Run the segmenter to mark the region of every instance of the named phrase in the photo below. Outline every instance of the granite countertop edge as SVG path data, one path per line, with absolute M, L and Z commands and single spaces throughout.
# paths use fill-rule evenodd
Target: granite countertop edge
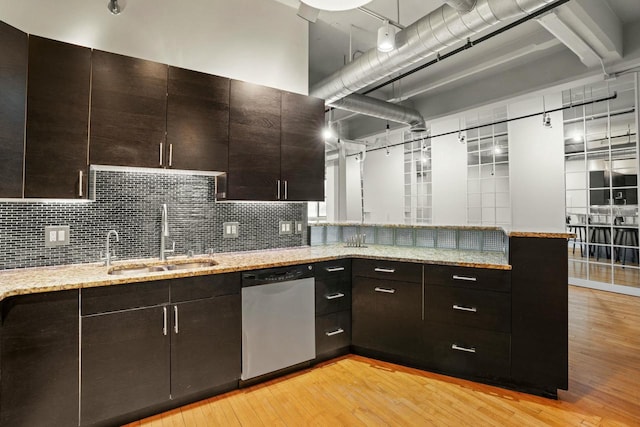
M 0 271 L 0 301 L 12 296 L 106 286 L 216 274 L 245 271 L 335 260 L 347 258 L 376 259 L 384 261 L 394 261 L 506 270 L 512 269 L 502 252 L 463 251 L 443 249 L 407 248 L 375 245 L 364 248 L 351 248 L 340 245 L 328 245 L 227 253 L 219 253 L 209 257 L 200 256 L 195 258 L 178 257 L 169 259 L 166 263 L 195 262 L 216 260 L 216 265 L 191 269 L 154 272 L 124 275 L 108 275 L 109 268 L 100 263 L 93 263 L 5 270 Z M 156 259 L 142 259 L 114 262 L 111 268 L 120 269 L 128 267 L 158 265 L 162 263 Z

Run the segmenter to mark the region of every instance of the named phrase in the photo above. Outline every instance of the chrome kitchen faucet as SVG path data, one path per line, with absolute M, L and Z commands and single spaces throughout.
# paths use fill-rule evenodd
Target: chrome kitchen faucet
M 161 209 L 161 228 L 160 251 L 160 260 L 166 260 L 166 253 L 175 253 L 175 241 L 172 242 L 172 249 L 166 249 L 166 240 L 169 236 L 168 211 L 167 204 L 162 204 Z
M 117 242 L 119 242 L 119 236 L 116 230 L 109 230 L 106 237 L 106 243 L 105 254 L 103 257 L 102 251 L 100 255 L 100 260 L 105 261 L 105 266 L 109 267 L 111 264 L 111 260 L 116 257 L 115 252 L 115 250 L 113 255 L 111 254 L 110 243 L 110 239 L 111 235 L 115 235 L 116 241 Z

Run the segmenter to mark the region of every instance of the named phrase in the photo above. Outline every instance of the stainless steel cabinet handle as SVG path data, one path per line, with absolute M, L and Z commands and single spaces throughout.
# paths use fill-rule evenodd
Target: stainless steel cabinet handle
M 395 289 L 391 289 L 376 287 L 374 290 L 377 292 L 393 294 L 395 293 Z
M 455 310 L 456 310 L 472 312 L 477 312 L 477 308 L 473 307 L 469 307 L 461 306 L 456 304 L 451 307 Z
M 346 269 L 343 267 L 328 267 L 324 269 L 328 272 L 334 272 L 343 271 Z
M 173 148 L 173 144 L 169 144 L 169 157 L 168 166 L 172 167 L 172 158 Z
M 163 164 L 163 145 L 162 141 L 159 145 L 159 165 L 162 166 Z
M 174 306 L 174 331 L 177 335 L 179 332 L 179 328 L 178 323 L 179 325 L 178 314 L 178 307 L 176 306 Z
M 476 277 L 464 276 L 454 275 L 452 276 L 454 280 L 471 281 L 477 281 L 477 279 Z
M 336 294 L 327 295 L 324 297 L 328 300 L 331 300 L 341 298 L 345 296 L 343 293 L 334 293 Z
M 476 353 L 476 349 L 473 347 L 469 348 L 456 345 L 457 344 L 452 344 L 451 349 L 454 350 L 472 353 Z
M 281 196 L 281 182 L 278 178 L 277 183 L 277 199 L 280 200 Z
M 81 169 L 79 172 L 79 189 L 78 193 L 79 197 L 83 197 L 83 172 Z
M 344 330 L 341 328 L 339 328 L 334 331 L 329 332 L 325 332 L 326 336 L 332 336 L 344 333 Z
M 394 273 L 395 271 L 395 269 L 379 268 L 375 268 L 374 270 L 375 272 L 390 273 Z
M 286 180 L 284 180 L 284 199 L 287 200 L 288 198 L 288 181 Z
M 168 319 L 167 306 L 163 307 L 163 335 L 167 336 L 167 323 Z

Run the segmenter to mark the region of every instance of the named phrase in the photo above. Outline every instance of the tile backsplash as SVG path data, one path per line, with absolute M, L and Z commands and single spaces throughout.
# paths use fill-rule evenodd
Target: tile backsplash
M 113 229 L 119 233 L 119 243 L 111 242 L 118 259 L 159 257 L 161 205 L 167 203 L 170 233 L 168 248 L 172 240 L 176 242 L 176 254 L 205 253 L 211 248 L 215 252 L 241 251 L 300 246 L 307 243 L 307 203 L 253 202 L 215 202 L 215 178 L 203 175 L 132 171 L 92 170 L 92 189 L 95 193 L 95 200 L 82 202 L 74 201 L 0 201 L 0 269 L 46 266 L 97 261 L 104 248 L 107 231 Z M 69 246 L 44 247 L 44 226 L 70 225 L 70 242 Z M 279 235 L 278 221 L 303 221 L 303 234 Z M 239 222 L 239 238 L 223 238 L 223 222 Z

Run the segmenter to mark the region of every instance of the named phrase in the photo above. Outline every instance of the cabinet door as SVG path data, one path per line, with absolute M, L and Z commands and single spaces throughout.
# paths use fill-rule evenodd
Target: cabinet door
M 228 181 L 228 200 L 277 200 L 283 197 L 284 188 L 280 180 L 281 92 L 275 89 L 231 79 L 230 90 L 229 162 Z
M 92 64 L 91 122 L 90 139 L 90 164 L 147 167 L 156 167 L 165 165 L 164 155 L 165 141 L 166 119 L 167 65 L 135 58 L 94 50 Z
M 239 380 L 241 371 L 241 294 L 236 294 L 176 304 L 172 306 L 173 327 L 171 333 L 171 392 L 172 398 L 180 397 L 232 383 Z
M 167 121 L 168 167 L 180 169 L 210 171 L 228 171 L 229 101 L 229 79 L 174 67 L 169 67 L 167 109 Z
M 2 60 L 0 64 L 0 114 L 0 165 L 0 198 L 8 197 L 17 198 L 22 197 L 23 177 L 24 143 L 25 116 L 28 50 L 28 38 L 27 34 L 0 21 L 0 56 Z
M 169 378 L 170 358 L 169 347 L 170 343 L 168 314 L 166 305 L 83 317 L 81 321 L 82 325 L 81 404 L 81 425 L 88 425 L 112 418 L 167 401 L 170 394 Z
M 86 181 L 87 163 L 91 49 L 39 37 L 29 36 L 29 45 L 25 175 L 25 197 L 62 198 L 75 198 L 86 195 Z M 80 181 L 81 171 L 84 178 Z
M 353 281 L 352 300 L 352 345 L 367 349 L 404 357 L 415 358 L 420 356 L 422 352 L 421 344 L 422 308 L 421 298 L 422 294 L 421 284 L 405 282 L 384 281 L 370 278 L 355 277 Z
M 282 99 L 281 170 L 281 176 L 284 186 L 284 199 L 294 201 L 324 201 L 325 155 L 325 146 L 322 134 L 322 129 L 324 125 L 324 101 L 317 98 L 292 93 L 282 92 Z
M 0 425 L 14 427 L 49 426 L 72 426 L 78 424 L 78 291 L 61 291 L 59 292 L 29 295 L 9 298 L 2 301 L 2 316 L 0 368 L 2 375 L 0 395 Z

